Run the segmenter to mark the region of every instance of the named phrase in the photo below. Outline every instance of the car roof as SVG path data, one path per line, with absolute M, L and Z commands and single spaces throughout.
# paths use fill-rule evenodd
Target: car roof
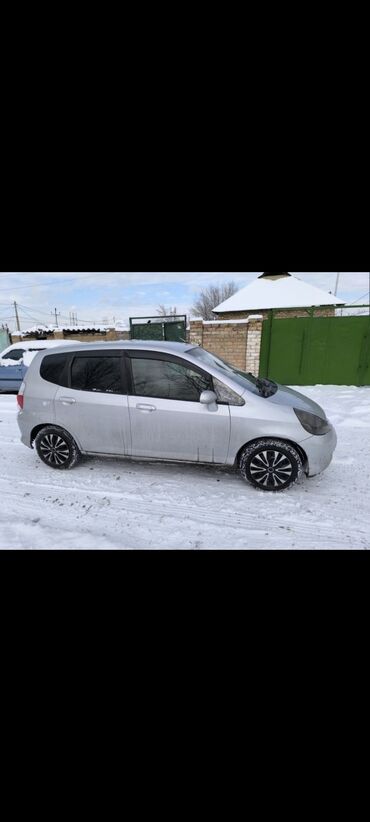
M 84 350 L 102 352 L 113 349 L 122 350 L 142 350 L 155 351 L 175 354 L 179 354 L 187 352 L 194 348 L 194 344 L 184 343 L 179 343 L 170 341 L 142 340 L 118 340 L 120 341 L 88 342 L 85 344 L 76 341 L 75 350 L 82 354 Z M 53 349 L 53 353 L 59 353 L 60 350 L 64 350 L 62 342 L 60 347 Z M 71 354 L 74 349 L 72 344 L 68 344 L 68 350 Z M 48 353 L 45 350 L 44 354 Z
M 25 350 L 34 349 L 40 349 L 53 348 L 60 347 L 67 344 L 68 346 L 72 343 L 68 340 L 63 341 L 53 340 L 42 340 L 38 339 L 38 340 L 19 341 L 8 346 L 6 350 L 15 350 L 21 348 Z M 73 341 L 77 346 L 81 344 L 77 341 Z

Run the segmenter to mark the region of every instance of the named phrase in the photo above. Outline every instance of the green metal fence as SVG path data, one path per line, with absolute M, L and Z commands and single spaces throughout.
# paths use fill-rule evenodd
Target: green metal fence
M 0 352 L 2 351 L 10 345 L 10 338 L 7 329 L 0 328 Z
M 186 342 L 186 315 L 172 315 L 170 316 L 144 317 L 130 318 L 130 338 L 135 339 L 148 340 L 146 339 L 158 340 L 182 342 Z
M 260 376 L 269 377 L 283 384 L 302 385 L 323 384 L 370 385 L 370 314 L 354 316 L 316 317 L 314 310 L 308 310 L 307 317 L 282 319 L 275 317 L 273 311 L 269 312 L 269 317 L 263 324 L 260 364 Z M 353 310 L 370 307 L 366 306 L 347 306 Z

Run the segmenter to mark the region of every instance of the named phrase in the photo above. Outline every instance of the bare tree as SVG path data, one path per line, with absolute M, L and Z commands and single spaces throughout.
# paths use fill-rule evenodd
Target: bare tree
M 215 319 L 215 315 L 213 313 L 213 309 L 238 291 L 238 287 L 234 281 L 230 281 L 221 285 L 212 285 L 212 284 L 201 290 L 198 298 L 191 309 L 191 314 L 195 316 L 199 316 L 206 320 L 211 320 Z
M 157 309 L 157 314 L 161 316 L 176 316 L 177 314 L 177 309 L 175 305 L 172 309 L 172 307 L 168 307 L 170 308 L 168 309 L 163 305 L 160 304 Z

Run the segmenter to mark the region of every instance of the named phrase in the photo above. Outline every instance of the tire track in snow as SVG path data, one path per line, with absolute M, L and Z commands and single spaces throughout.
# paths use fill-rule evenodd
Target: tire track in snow
M 268 529 L 273 529 L 277 532 L 282 531 L 281 536 L 288 536 L 302 540 L 308 545 L 314 548 L 321 538 L 333 547 L 353 547 L 353 535 L 341 533 L 340 537 L 333 535 L 333 524 L 310 522 L 305 523 L 292 521 L 283 516 L 279 519 L 266 517 L 262 526 L 260 518 L 234 511 L 229 511 L 225 514 L 216 509 L 200 506 L 193 507 L 179 503 L 169 504 L 163 503 L 163 498 L 152 497 L 150 503 L 138 498 L 138 494 L 134 491 L 127 493 L 120 491 L 93 489 L 89 486 L 79 485 L 62 485 L 54 483 L 38 483 L 20 480 L 18 484 L 36 489 L 45 489 L 51 494 L 55 491 L 66 493 L 80 494 L 97 498 L 105 498 L 109 497 L 120 503 L 119 510 L 123 511 L 132 516 L 139 514 L 154 516 L 159 519 L 164 517 L 173 519 L 194 520 L 224 528 L 231 528 L 265 536 Z M 364 531 L 357 531 L 358 539 L 368 540 L 368 534 Z M 3 493 L 13 496 L 10 491 L 5 489 Z

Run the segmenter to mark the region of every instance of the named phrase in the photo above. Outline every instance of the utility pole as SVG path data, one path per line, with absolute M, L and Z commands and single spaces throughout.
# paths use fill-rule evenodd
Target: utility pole
M 54 312 L 51 312 L 52 314 L 54 313 L 55 315 L 55 322 L 57 328 L 58 326 L 58 314 L 60 317 L 60 312 L 57 312 L 57 310 L 55 307 Z
M 15 318 L 16 316 L 17 329 L 18 331 L 22 330 L 20 328 L 19 318 L 18 313 L 16 300 L 15 302 L 14 300 Z

